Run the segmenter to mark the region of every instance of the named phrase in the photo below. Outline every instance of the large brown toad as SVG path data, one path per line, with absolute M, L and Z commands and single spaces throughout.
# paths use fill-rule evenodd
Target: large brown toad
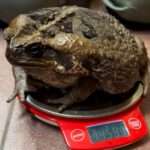
M 16 81 L 16 87 L 13 95 L 10 100 L 18 93 L 22 101 L 24 100 L 24 93 L 27 89 L 27 78 L 35 79 L 42 82 L 43 84 L 59 88 L 66 88 L 70 87 L 71 91 L 62 98 L 53 101 L 49 100 L 49 103 L 60 103 L 64 104 L 58 110 L 62 110 L 73 103 L 83 101 L 97 89 L 101 89 L 112 94 L 118 94 L 127 92 L 133 87 L 136 82 L 142 81 L 147 90 L 146 78 L 148 63 L 148 58 L 144 44 L 139 39 L 135 37 L 117 21 L 114 17 L 102 12 L 97 12 L 84 8 L 73 6 L 68 7 L 61 7 L 47 8 L 26 14 L 20 15 L 14 19 L 4 33 L 8 44 L 6 55 L 9 61 L 13 66 L 14 73 Z

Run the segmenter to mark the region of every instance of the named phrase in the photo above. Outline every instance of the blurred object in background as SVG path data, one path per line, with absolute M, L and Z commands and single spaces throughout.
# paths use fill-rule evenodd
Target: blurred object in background
M 110 12 L 117 17 L 117 18 L 126 23 L 130 26 L 132 27 L 136 26 L 137 28 L 139 27 L 143 27 L 144 25 L 148 27 L 150 23 L 150 0 L 103 0 L 103 2 Z M 150 30 L 150 27 L 149 28 Z
M 2 20 L 6 22 L 8 22 L 12 19 L 19 14 L 28 12 L 29 11 L 35 10 L 39 8 L 55 6 L 70 5 L 77 5 L 81 6 L 88 7 L 89 1 L 91 0 L 0 0 L 0 20 Z M 1 26 L 1 22 L 0 24 Z
M 7 23 L 1 20 L 0 21 L 0 32 L 2 28 L 3 29 L 7 27 L 9 25 Z

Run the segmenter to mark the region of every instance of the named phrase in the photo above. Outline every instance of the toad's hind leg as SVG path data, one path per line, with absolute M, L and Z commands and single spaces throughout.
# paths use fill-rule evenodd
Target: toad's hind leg
M 97 86 L 97 81 L 96 81 L 93 79 L 85 78 L 87 79 L 83 79 L 79 81 L 77 85 L 76 84 L 74 88 L 73 86 L 73 89 L 69 92 L 70 93 L 64 96 L 65 97 L 60 98 L 53 100 L 55 99 L 49 99 L 48 102 L 50 104 L 62 104 L 58 109 L 59 112 L 62 112 L 63 111 L 68 107 L 75 103 L 78 103 L 84 101 L 96 90 Z

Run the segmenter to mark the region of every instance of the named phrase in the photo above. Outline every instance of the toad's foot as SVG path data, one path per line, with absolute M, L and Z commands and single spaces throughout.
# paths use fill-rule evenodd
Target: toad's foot
M 18 96 L 20 101 L 23 102 L 25 99 L 25 93 L 26 89 L 23 87 L 19 87 L 19 89 L 15 88 L 12 94 L 6 101 L 8 103 L 9 103 L 16 99 L 17 95 Z
M 23 70 L 19 67 L 13 67 L 13 74 L 15 78 L 15 86 L 14 90 L 12 94 L 8 99 L 7 102 L 11 102 L 11 101 L 15 100 L 16 96 L 19 96 L 20 101 L 23 102 L 25 99 L 25 91 L 27 91 L 27 88 L 26 75 Z
M 87 79 L 83 79 L 77 83 L 77 85 L 71 90 L 69 94 L 64 96 L 64 97 L 57 99 L 49 99 L 48 102 L 50 104 L 62 104 L 58 109 L 59 113 L 60 112 L 64 111 L 67 107 L 71 106 L 72 104 L 81 102 L 85 100 L 96 90 L 97 86 L 97 81 L 96 81 L 93 79 L 85 78 Z
M 6 102 L 9 103 L 16 99 L 17 94 L 17 90 L 15 89 L 8 99 L 7 98 Z
M 53 100 L 49 99 L 48 102 L 50 104 L 60 104 L 62 105 L 58 108 L 58 112 L 61 112 L 71 105 L 77 100 L 73 99 L 75 98 L 71 99 L 68 94 L 67 96 L 65 96 L 62 98 L 57 99 Z
M 58 108 L 58 112 L 62 112 L 64 110 L 68 107 L 77 102 L 78 100 L 78 102 L 83 100 L 79 100 L 79 98 L 74 95 L 74 97 L 71 93 L 61 98 L 55 99 L 48 99 L 48 103 L 51 104 L 60 104 L 62 105 Z

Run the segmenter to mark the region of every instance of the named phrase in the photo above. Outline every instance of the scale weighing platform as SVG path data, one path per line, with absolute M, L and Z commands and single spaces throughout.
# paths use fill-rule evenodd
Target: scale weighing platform
M 48 106 L 41 103 L 32 98 L 29 94 L 24 103 L 25 108 L 30 112 L 37 118 L 47 123 L 60 127 L 62 133 L 64 137 L 65 141 L 67 145 L 69 150 L 100 150 L 115 149 L 123 147 L 132 144 L 146 136 L 148 132 L 147 126 L 144 119 L 139 107 L 140 102 L 143 100 L 143 85 L 139 84 L 137 89 L 134 93 L 130 98 L 130 99 L 122 103 L 107 109 L 103 109 L 99 111 L 92 111 L 92 113 L 87 115 L 87 113 L 73 112 L 58 113 Z

